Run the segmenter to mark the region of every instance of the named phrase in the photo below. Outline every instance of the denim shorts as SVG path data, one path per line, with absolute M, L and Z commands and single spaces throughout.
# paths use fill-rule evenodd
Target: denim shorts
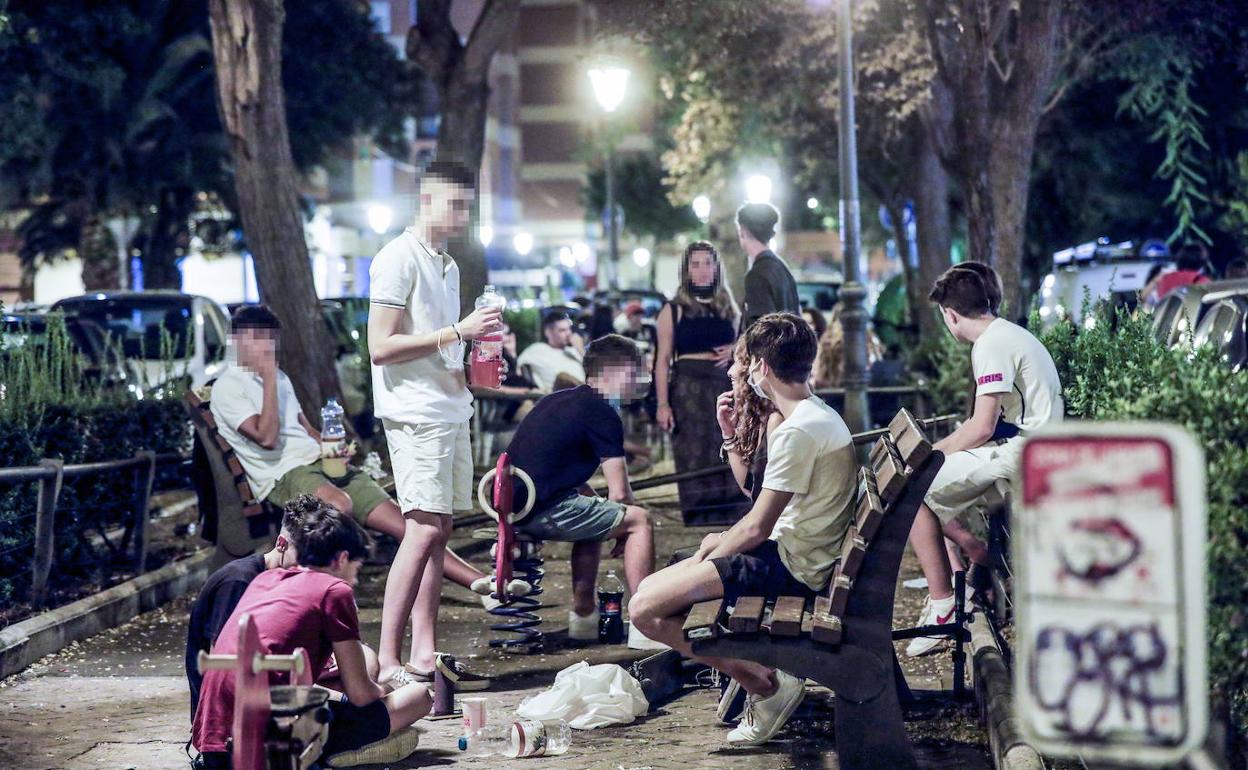
M 623 504 L 602 498 L 585 496 L 572 492 L 537 510 L 517 525 L 518 530 L 530 536 L 542 540 L 567 542 L 604 541 L 622 521 L 627 507 Z

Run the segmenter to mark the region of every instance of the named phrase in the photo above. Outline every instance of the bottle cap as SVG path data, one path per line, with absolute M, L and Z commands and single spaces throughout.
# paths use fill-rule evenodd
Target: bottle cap
M 468 738 L 465 736 L 460 736 L 458 740 L 457 744 L 460 751 L 466 751 L 468 747 Z

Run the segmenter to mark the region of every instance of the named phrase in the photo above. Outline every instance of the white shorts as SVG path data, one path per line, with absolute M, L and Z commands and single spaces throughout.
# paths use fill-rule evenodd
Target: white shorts
M 976 511 L 1002 500 L 1002 491 L 1012 480 L 1018 468 L 1021 440 L 1014 439 L 1000 445 L 986 445 L 946 456 L 923 501 L 944 524 L 969 512 Z
M 394 474 L 396 498 L 404 514 L 417 510 L 432 513 L 451 515 L 456 511 L 468 512 L 472 510 L 473 463 L 471 453 L 468 423 L 402 423 L 387 419 L 383 422 Z

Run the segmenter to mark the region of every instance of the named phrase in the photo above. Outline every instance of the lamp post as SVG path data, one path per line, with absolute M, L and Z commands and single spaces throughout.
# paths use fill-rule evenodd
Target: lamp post
M 853 70 L 852 21 L 853 0 L 837 0 L 838 65 L 840 86 L 839 148 L 840 203 L 845 281 L 839 294 L 843 308 L 841 316 L 846 343 L 844 357 L 845 419 L 851 431 L 858 432 L 869 429 L 867 338 L 867 319 L 864 304 L 866 290 L 862 282 L 860 255 L 860 215 L 855 128 L 855 104 Z
M 607 143 L 605 163 L 607 224 L 609 249 L 609 261 L 608 280 L 609 288 L 613 290 L 618 289 L 619 264 L 618 221 L 616 214 L 614 168 L 614 139 L 607 129 Z M 591 68 L 588 72 L 597 102 L 605 114 L 614 113 L 623 100 L 630 73 L 628 69 L 617 64 L 606 64 L 599 67 Z

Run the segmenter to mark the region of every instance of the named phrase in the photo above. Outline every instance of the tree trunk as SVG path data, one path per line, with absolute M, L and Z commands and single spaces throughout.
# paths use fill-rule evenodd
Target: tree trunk
M 329 338 L 315 290 L 297 197 L 296 174 L 290 148 L 281 81 L 281 46 L 284 11 L 282 0 L 210 0 L 209 5 L 220 115 L 231 146 L 235 184 L 246 241 L 254 258 L 259 294 L 282 320 L 281 365 L 290 377 L 305 413 L 313 416 L 327 398 L 341 396 Z
M 1029 309 L 1021 299 L 1021 267 L 1024 243 L 1026 212 L 1036 129 L 1034 124 L 1030 126 L 1005 125 L 1001 130 L 987 153 L 993 170 L 992 185 L 992 197 L 997 226 L 997 252 L 994 266 L 1000 276 L 1004 288 L 1002 313 L 1006 318 L 1017 319 L 1026 315 Z
M 456 161 L 480 173 L 485 141 L 485 128 L 488 115 L 488 100 L 490 92 L 487 81 L 467 82 L 462 71 L 457 71 L 449 83 L 439 87 L 441 111 L 436 154 L 437 159 Z M 450 242 L 448 248 L 460 267 L 461 283 L 461 312 L 466 313 L 471 311 L 476 298 L 481 294 L 487 281 L 488 271 L 485 259 L 485 250 L 477 235 L 480 219 L 479 198 L 474 203 L 469 231 Z
M 189 232 L 188 222 L 194 203 L 194 191 L 187 187 L 161 189 L 157 210 L 145 238 L 145 247 L 142 251 L 144 289 L 181 289 L 181 274 L 177 264 L 179 248 L 185 248 Z
M 915 202 L 916 234 L 919 263 L 917 278 L 919 299 L 914 308 L 914 318 L 922 338 L 929 339 L 935 334 L 945 333 L 926 296 L 936 280 L 951 264 L 950 186 L 948 173 L 942 162 L 937 144 L 938 139 L 925 122 L 917 144 L 911 197 Z
M 98 216 L 92 215 L 85 220 L 80 232 L 78 252 L 82 263 L 81 274 L 85 291 L 111 290 L 120 288 L 120 268 L 117 246 L 112 234 Z

